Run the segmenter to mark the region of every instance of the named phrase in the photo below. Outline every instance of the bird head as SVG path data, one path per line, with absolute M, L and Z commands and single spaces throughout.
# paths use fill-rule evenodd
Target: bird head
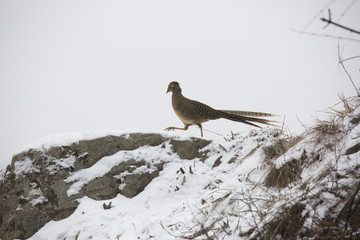
M 171 92 L 181 92 L 181 89 L 179 83 L 175 81 L 171 82 L 168 86 L 167 91 L 166 93 Z

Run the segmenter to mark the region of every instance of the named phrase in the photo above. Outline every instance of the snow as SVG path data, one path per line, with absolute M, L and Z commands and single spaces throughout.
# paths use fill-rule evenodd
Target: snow
M 173 157 L 170 148 L 169 144 L 167 142 L 165 149 L 161 146 L 152 147 L 146 146 L 130 151 L 120 151 L 113 155 L 105 157 L 101 159 L 89 168 L 80 170 L 68 177 L 64 182 L 74 182 L 67 192 L 68 197 L 69 196 L 77 194 L 82 187 L 94 179 L 103 176 L 110 171 L 113 167 L 118 165 L 122 162 L 127 161 L 131 159 L 139 160 L 145 160 L 151 167 L 155 164 L 160 163 L 160 159 L 164 162 L 170 161 Z M 149 172 L 148 168 L 141 169 L 137 169 L 134 171 L 138 171 Z M 153 171 L 156 168 L 152 167 Z
M 30 198 L 32 198 L 32 200 L 30 202 L 31 205 L 34 206 L 38 204 L 41 204 L 48 201 L 48 199 L 47 198 L 43 196 L 43 193 L 40 188 L 38 189 L 32 189 L 29 193 Z
M 32 160 L 30 158 L 26 157 L 20 161 L 16 161 L 14 165 L 14 172 L 16 176 L 17 179 L 20 174 L 25 174 L 33 172 L 40 172 L 40 170 L 38 166 L 34 165 Z
M 64 158 L 51 160 L 52 163 L 54 163 L 53 165 L 49 165 L 47 168 L 48 171 L 50 175 L 52 175 L 59 171 L 61 169 L 67 168 L 74 167 L 74 164 L 76 160 L 75 156 L 68 156 L 70 157 Z M 85 153 L 81 156 L 79 156 L 80 158 L 85 155 Z
M 65 180 L 72 184 L 67 193 L 70 196 L 78 193 L 81 188 L 95 178 L 105 175 L 115 166 L 122 162 L 132 159 L 136 161 L 146 161 L 148 166 L 135 170 L 139 172 L 150 172 L 156 163 L 165 162 L 164 169 L 141 193 L 130 199 L 119 194 L 115 198 L 102 201 L 98 201 L 85 197 L 78 200 L 80 204 L 74 213 L 66 219 L 48 222 L 30 240 L 53 239 L 153 239 L 162 240 L 177 239 L 182 236 L 189 236 L 204 228 L 211 227 L 221 230 L 209 232 L 220 239 L 238 239 L 240 234 L 248 231 L 255 226 L 259 228 L 266 226 L 274 217 L 286 207 L 290 207 L 299 201 L 306 206 L 301 216 L 307 216 L 304 227 L 316 224 L 316 219 L 321 219 L 330 214 L 329 209 L 341 208 L 337 204 L 340 198 L 325 189 L 334 189 L 334 176 L 327 174 L 329 170 L 338 172 L 344 175 L 360 164 L 359 153 L 344 156 L 344 151 L 358 142 L 360 126 L 349 125 L 341 135 L 341 140 L 333 143 L 335 151 L 313 141 L 313 135 L 307 134 L 294 146 L 287 151 L 284 155 L 273 161 L 271 166 L 265 163 L 262 148 L 273 143 L 276 130 L 268 129 L 250 131 L 227 137 L 227 139 L 215 139 L 202 150 L 208 152 L 208 159 L 202 163 L 199 158 L 190 161 L 181 159 L 172 151 L 169 141 L 165 142 L 165 146 L 144 146 L 131 151 L 120 151 L 111 156 L 104 157 L 91 167 L 75 172 Z M 266 188 L 263 183 L 269 170 L 273 166 L 279 168 L 289 161 L 300 158 L 305 151 L 310 160 L 316 152 L 320 155 L 320 160 L 306 162 L 302 169 L 301 178 L 282 189 Z M 30 146 L 42 148 L 57 145 L 64 145 L 84 139 L 90 139 L 110 134 L 119 135 L 125 132 L 105 131 L 63 135 L 43 139 Z M 28 158 L 15 168 L 17 174 L 36 171 L 36 167 L 31 166 Z M 67 167 L 73 165 L 73 159 L 61 159 L 50 172 L 58 166 Z M 46 201 L 40 192 L 33 191 L 31 195 L 37 197 L 32 201 L 34 205 Z M 354 178 L 347 176 L 337 182 L 347 186 L 354 183 Z M 319 195 L 323 200 L 323 204 L 316 204 L 316 199 L 311 197 Z M 113 177 L 121 179 L 125 177 L 128 171 Z M 112 208 L 104 209 L 103 204 L 111 203 Z M 219 166 L 213 167 L 218 158 L 222 162 Z M 348 196 L 346 191 L 338 193 L 343 197 Z M 126 185 L 120 184 L 118 188 L 122 189 Z M 172 138 L 178 135 L 165 135 Z
M 46 136 L 28 145 L 23 147 L 20 152 L 26 151 L 30 149 L 39 149 L 37 150 L 49 149 L 50 147 L 54 147 L 67 146 L 80 141 L 81 140 L 90 140 L 107 136 L 111 135 L 116 136 L 125 135 L 126 138 L 129 138 L 131 133 L 138 133 L 140 132 L 145 134 L 148 133 L 156 133 L 164 135 L 166 137 L 171 137 L 169 136 L 175 137 L 178 139 L 189 139 L 190 135 L 185 133 L 182 137 L 171 132 L 158 131 L 130 130 L 115 130 L 105 129 L 103 130 L 90 130 L 78 132 L 63 133 L 59 133 L 51 135 Z

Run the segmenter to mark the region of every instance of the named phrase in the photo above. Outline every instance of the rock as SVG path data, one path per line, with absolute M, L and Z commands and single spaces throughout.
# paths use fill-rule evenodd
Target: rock
M 350 123 L 354 125 L 355 125 L 359 124 L 360 120 L 360 115 L 354 115 L 356 116 L 352 116 L 351 120 L 350 118 Z
M 148 159 L 129 159 L 118 164 L 103 176 L 93 179 L 82 187 L 76 194 L 68 196 L 67 192 L 74 182 L 66 182 L 65 180 L 74 173 L 91 167 L 104 157 L 111 156 L 120 151 L 137 149 L 144 146 L 154 147 L 170 144 L 173 151 L 182 159 L 206 158 L 206 153 L 200 150 L 210 143 L 210 141 L 194 138 L 187 140 L 169 139 L 160 134 L 131 133 L 118 136 L 107 136 L 91 140 L 83 140 L 68 146 L 54 147 L 47 149 L 31 149 L 14 156 L 12 162 L 0 183 L 0 238 L 4 240 L 11 239 L 24 239 L 30 237 L 49 221 L 63 219 L 69 216 L 74 212 L 78 205 L 77 199 L 87 196 L 96 200 L 104 200 L 113 198 L 119 193 L 130 199 L 138 194 L 163 170 L 163 166 L 166 162 L 160 159 L 158 163 L 150 164 Z M 139 167 L 142 171 L 136 171 Z
M 206 153 L 204 152 L 199 152 L 199 149 L 201 149 L 208 145 L 211 142 L 203 139 L 193 138 L 192 137 L 192 141 L 181 141 L 173 139 L 170 142 L 173 147 L 173 151 L 178 154 L 181 159 L 187 159 L 192 160 L 190 159 L 198 158 L 202 159 L 206 158 Z
M 355 153 L 359 151 L 360 151 L 360 143 L 359 143 L 355 144 L 355 145 L 351 147 L 346 150 L 345 155 L 350 155 Z

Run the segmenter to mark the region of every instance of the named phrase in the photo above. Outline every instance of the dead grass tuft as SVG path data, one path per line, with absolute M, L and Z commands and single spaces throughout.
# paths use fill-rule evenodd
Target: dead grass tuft
M 265 156 L 265 160 L 275 159 L 276 158 L 282 155 L 286 152 L 287 148 L 286 145 L 287 145 L 285 140 L 281 139 L 278 139 L 272 144 L 268 146 L 263 147 L 263 149 Z
M 268 187 L 272 187 L 283 188 L 287 186 L 289 184 L 301 178 L 300 176 L 302 170 L 301 165 L 301 161 L 296 159 L 292 159 L 292 160 L 287 162 L 282 166 L 280 168 L 276 168 L 274 165 L 268 174 L 265 180 L 265 186 Z
M 302 233 L 302 237 L 310 239 L 346 239 L 346 236 L 350 235 L 349 234 L 349 233 L 350 232 L 341 230 L 338 225 L 333 223 L 332 219 L 328 218 L 325 218 L 320 220 L 318 219 L 314 219 L 314 227 L 309 229 L 307 229 Z
M 302 140 L 302 137 L 298 136 L 296 137 L 280 138 L 275 141 L 274 142 L 274 143 L 268 146 L 263 147 L 263 149 L 265 156 L 265 161 L 267 161 L 267 162 L 272 159 L 275 159 L 285 154 L 287 151 L 289 149 L 295 145 L 300 141 Z
M 340 99 L 343 104 L 344 109 L 342 110 L 336 110 L 332 108 L 330 108 L 337 116 L 338 117 L 342 119 L 344 118 L 352 112 L 353 112 L 355 106 L 354 106 L 355 104 L 350 102 L 344 95 L 343 93 L 338 95 Z
M 359 97 L 353 98 L 345 98 L 344 94 L 339 94 L 339 99 L 340 97 L 341 102 L 332 107 L 328 108 L 333 112 L 329 112 L 330 116 L 329 120 L 321 120 L 317 119 L 317 123 L 315 125 L 310 131 L 310 133 L 314 134 L 316 142 L 325 142 L 322 140 L 331 138 L 334 136 L 343 132 L 343 127 L 342 122 L 344 118 L 354 111 L 355 107 L 359 106 Z M 339 110 L 333 108 L 337 105 L 342 103 L 343 108 Z
M 317 120 L 317 122 L 315 126 L 313 128 L 312 132 L 315 133 L 317 137 L 322 138 L 322 137 L 330 135 L 330 136 L 335 135 L 339 133 L 341 133 L 341 123 L 334 117 L 333 117 L 329 120 Z
M 286 208 L 279 214 L 269 223 L 268 223 L 266 228 L 261 237 L 261 239 L 275 239 L 280 237 L 280 239 L 289 239 L 287 240 L 297 239 L 298 234 L 304 223 L 305 217 L 301 215 L 306 206 L 300 203 L 296 203 L 296 204 L 290 207 L 291 208 Z

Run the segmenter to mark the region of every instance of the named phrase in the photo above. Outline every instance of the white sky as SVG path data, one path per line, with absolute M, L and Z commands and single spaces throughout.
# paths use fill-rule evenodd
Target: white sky
M 262 0 L 251 1 L 231 0 L 175 1 L 171 0 L 155 1 L 144 0 L 140 1 L 37 1 L 0 0 L 0 167 L 10 162 L 12 156 L 28 144 L 46 135 L 62 132 L 102 129 L 118 129 L 161 130 L 169 126 L 183 126 L 171 109 L 170 94 L 165 94 L 168 83 L 174 80 L 180 82 L 184 95 L 203 102 L 215 108 L 272 112 L 286 116 L 286 124 L 293 133 L 301 133 L 303 129 L 296 115 L 307 125 L 311 124 L 318 112 L 338 102 L 338 93 L 344 92 L 346 96 L 353 96 L 355 92 L 345 73 L 338 67 L 337 39 L 314 37 L 291 32 L 291 28 L 301 30 L 313 19 L 305 31 L 360 39 L 358 35 L 330 26 L 325 29 L 318 17 L 327 17 L 327 10 L 320 12 L 331 0 L 272 1 Z M 219 120 L 203 124 L 204 128 L 224 135 L 244 129 L 245 125 L 224 120 Z M 342 24 L 360 30 L 360 1 L 356 1 L 340 20 Z M 360 42 L 340 41 L 344 58 L 360 55 Z M 337 0 L 332 3 L 333 20 L 337 21 L 352 0 Z M 356 84 L 360 81 L 360 58 L 345 62 Z M 191 127 L 189 133 L 195 136 L 201 135 L 196 127 Z M 211 139 L 212 133 L 204 132 Z

